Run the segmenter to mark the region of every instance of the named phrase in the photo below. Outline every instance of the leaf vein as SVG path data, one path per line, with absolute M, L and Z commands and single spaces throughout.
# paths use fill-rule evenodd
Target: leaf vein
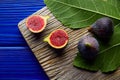
M 97 14 L 93 14 L 93 15 L 86 19 L 78 21 L 71 22 L 70 24 L 78 23 L 79 22 L 84 22 L 89 20 L 95 16 Z
M 108 50 L 120 45 L 120 43 L 114 45 L 110 47 L 109 47 L 106 49 L 98 53 L 100 54 Z
M 62 19 L 69 18 L 79 13 L 80 11 L 77 12 L 69 16 L 60 18 L 58 19 Z
M 58 3 L 59 3 L 72 7 L 84 10 L 92 12 L 106 16 L 108 16 L 115 19 L 120 20 L 120 18 L 107 14 L 95 11 L 81 7 L 79 7 L 74 5 L 68 4 L 60 1 L 52 0 L 55 1 Z

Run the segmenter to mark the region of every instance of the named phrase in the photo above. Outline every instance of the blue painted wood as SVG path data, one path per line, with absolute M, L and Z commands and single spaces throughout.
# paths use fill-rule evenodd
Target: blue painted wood
M 29 48 L 22 36 L 19 30 L 17 25 L 19 21 L 23 19 L 33 13 L 45 6 L 45 3 L 44 5 L 43 0 L 0 0 L 0 35 L 0 80 L 48 80 L 48 78 L 47 76 L 40 65 L 39 64 L 37 60 Z

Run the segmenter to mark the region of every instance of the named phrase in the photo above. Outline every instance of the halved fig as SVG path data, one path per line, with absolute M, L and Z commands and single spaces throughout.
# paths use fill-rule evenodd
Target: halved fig
M 50 35 L 43 40 L 46 42 L 48 42 L 50 46 L 56 49 L 59 49 L 63 48 L 67 45 L 69 37 L 68 36 L 67 32 L 65 30 L 61 29 L 58 29 L 50 33 Z
M 49 16 L 43 16 L 37 15 L 33 15 L 29 17 L 26 19 L 26 25 L 29 30 L 34 33 L 38 33 L 43 31 L 45 29 L 47 22 L 47 18 L 48 20 Z

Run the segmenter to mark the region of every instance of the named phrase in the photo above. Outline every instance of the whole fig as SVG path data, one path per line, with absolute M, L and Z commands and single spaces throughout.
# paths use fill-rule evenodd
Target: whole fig
M 111 37 L 114 31 L 113 23 L 111 19 L 107 17 L 104 17 L 99 19 L 94 23 L 93 23 L 89 29 L 89 31 L 96 35 L 97 37 L 106 42 L 107 40 L 108 42 Z
M 94 60 L 96 57 L 99 51 L 99 43 L 98 42 L 94 37 L 90 36 L 85 36 L 81 38 L 78 44 L 78 49 L 82 57 L 87 60 Z

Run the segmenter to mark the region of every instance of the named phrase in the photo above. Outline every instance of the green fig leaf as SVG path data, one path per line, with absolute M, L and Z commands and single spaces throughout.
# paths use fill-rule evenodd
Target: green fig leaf
M 98 19 L 102 17 L 109 17 L 113 20 L 115 28 L 114 34 L 113 35 L 110 41 L 107 45 L 100 43 L 100 51 L 96 59 L 93 63 L 87 63 L 81 56 L 79 52 L 73 62 L 74 66 L 85 69 L 93 71 L 96 71 L 101 70 L 103 72 L 107 72 L 112 71 L 116 69 L 120 66 L 120 57 L 119 59 L 120 53 L 120 37 L 119 39 L 120 33 L 120 0 L 44 0 L 44 1 L 46 5 L 56 18 L 64 24 L 65 26 L 73 29 L 87 27 L 91 25 Z
M 116 70 L 120 65 L 120 49 L 119 51 L 120 47 L 120 38 L 117 36 L 120 36 L 120 24 L 118 25 L 116 25 L 114 33 L 111 39 L 108 44 L 105 44 L 101 43 L 100 46 L 100 50 L 99 54 L 98 54 L 96 59 L 92 62 L 92 64 L 87 62 L 81 57 L 80 53 L 78 53 L 74 60 L 73 65 L 74 63 L 74 66 L 85 69 L 93 71 L 96 71 L 101 70 L 103 72 L 108 72 Z
M 120 0 L 44 0 L 44 2 L 46 5 L 57 19 L 63 23 L 64 25 L 70 28 L 77 29 L 75 28 L 80 28 L 89 26 L 94 23 L 97 19 L 105 16 L 112 18 L 114 22 L 114 25 L 117 25 L 120 21 L 119 22 L 120 18 Z

